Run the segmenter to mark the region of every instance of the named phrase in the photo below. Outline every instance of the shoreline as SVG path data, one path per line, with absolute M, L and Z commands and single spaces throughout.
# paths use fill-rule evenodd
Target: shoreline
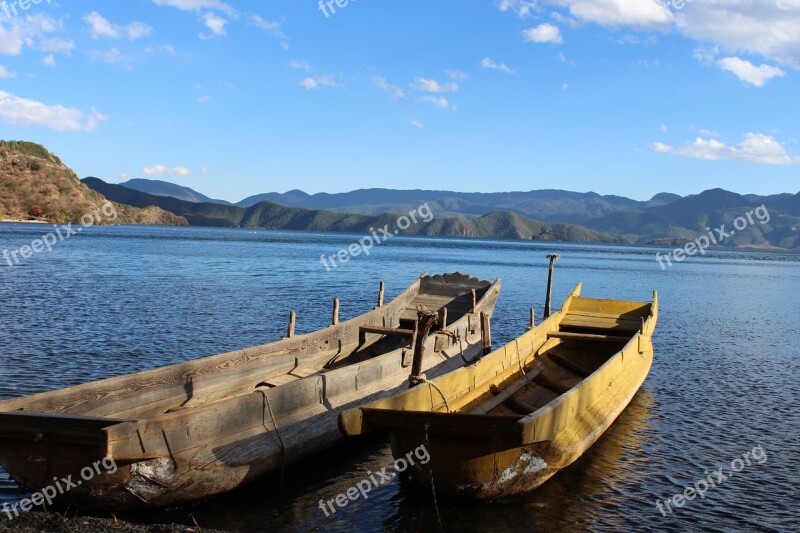
M 201 526 L 188 526 L 177 524 L 137 524 L 113 518 L 100 518 L 88 516 L 76 516 L 68 519 L 59 514 L 40 511 L 30 511 L 10 520 L 5 514 L 0 514 L 0 533 L 36 533 L 63 532 L 99 533 L 112 532 L 135 533 L 162 533 L 166 532 L 175 533 L 225 533 L 224 531 L 205 528 Z
M 620 243 L 585 241 L 571 241 L 497 238 L 485 237 L 459 236 L 400 235 L 396 238 L 447 240 L 474 242 L 484 241 L 499 242 L 554 244 L 583 246 L 592 245 L 615 247 L 658 249 L 671 249 L 674 245 L 653 242 L 643 243 Z M 121 227 L 125 226 L 138 227 L 171 228 L 188 228 L 197 229 L 220 230 L 269 231 L 275 232 L 304 233 L 320 235 L 347 235 L 358 236 L 362 234 L 346 232 L 305 230 L 273 228 L 230 226 L 202 226 L 198 225 L 180 226 L 167 226 L 147 224 L 97 224 L 103 227 Z M 769 243 L 729 246 L 716 246 L 708 248 L 709 251 L 725 251 L 729 252 L 742 251 L 768 251 L 795 254 L 800 253 L 800 249 L 783 248 Z M 30 220 L 19 220 L 1 219 L 0 224 L 14 224 L 47 225 L 52 224 L 48 221 Z

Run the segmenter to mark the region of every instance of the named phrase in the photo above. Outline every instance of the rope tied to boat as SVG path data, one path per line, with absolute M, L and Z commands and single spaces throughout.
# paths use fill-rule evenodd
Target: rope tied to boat
M 443 533 L 445 532 L 444 525 L 442 521 L 438 503 L 438 499 L 436 493 L 433 471 L 432 461 L 428 463 L 431 465 L 428 474 L 429 474 L 435 510 L 437 519 L 440 529 Z M 430 456 L 429 423 L 427 422 L 424 427 L 425 431 L 425 444 Z
M 416 386 L 420 384 L 426 384 L 437 391 L 441 396 L 444 402 L 445 407 L 447 410 L 447 414 L 452 412 L 449 405 L 447 398 L 444 392 L 433 382 L 428 380 L 425 374 L 422 374 L 418 376 L 412 376 L 410 379 L 412 386 Z
M 458 341 L 459 347 L 460 355 L 462 359 L 465 363 L 469 363 L 465 355 L 463 347 L 463 341 L 460 335 L 454 332 L 447 330 L 440 330 L 433 333 L 443 335 L 454 340 Z
M 285 470 L 287 462 L 287 456 L 286 447 L 278 427 L 276 419 L 273 412 L 269 398 L 265 390 L 259 389 L 265 401 L 265 405 L 270 415 L 273 427 L 279 442 L 281 449 L 281 488 L 284 487 Z M 265 424 L 261 423 L 268 429 Z

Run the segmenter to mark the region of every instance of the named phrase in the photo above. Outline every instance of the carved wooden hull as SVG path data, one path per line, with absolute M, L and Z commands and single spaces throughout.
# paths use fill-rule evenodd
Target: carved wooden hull
M 407 387 L 411 361 L 409 330 L 415 319 L 417 304 L 448 313 L 447 335 L 435 333 L 426 339 L 424 366 L 429 377 L 442 375 L 483 354 L 481 314 L 491 317 L 500 288 L 500 280 L 490 283 L 456 273 L 442 276 L 423 276 L 394 300 L 352 320 L 309 334 L 288 338 L 275 343 L 0 403 L 0 463 L 21 485 L 37 491 L 68 475 L 82 483 L 60 498 L 60 503 L 112 510 L 148 506 L 165 506 L 202 499 L 232 490 L 246 482 L 330 446 L 342 438 L 337 426 L 339 412 L 397 393 Z M 103 459 L 114 459 L 117 471 L 82 480 L 80 470 Z
M 580 298 L 580 284 L 560 311 L 509 344 L 469 366 L 463 367 L 433 381 L 438 389 L 424 384 L 395 396 L 345 412 L 340 416 L 340 427 L 345 434 L 356 435 L 378 430 L 389 430 L 394 457 L 402 458 L 424 444 L 430 456 L 430 462 L 413 466 L 413 477 L 429 484 L 432 477 L 437 491 L 480 499 L 494 499 L 533 491 L 558 471 L 573 463 L 596 441 L 626 407 L 648 375 L 653 358 L 652 335 L 657 321 L 658 307 L 655 293 L 651 304 Z

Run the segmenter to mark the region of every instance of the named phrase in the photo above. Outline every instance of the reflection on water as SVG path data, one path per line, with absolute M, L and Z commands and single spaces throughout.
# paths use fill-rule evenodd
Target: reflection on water
M 439 514 L 446 530 L 519 531 L 646 530 L 658 531 L 796 530 L 797 497 L 794 478 L 800 464 L 800 418 L 796 385 L 800 372 L 800 308 L 793 296 L 800 282 L 800 263 L 795 255 L 764 252 L 714 252 L 662 272 L 654 258 L 655 249 L 510 242 L 428 239 L 394 239 L 328 274 L 318 259 L 352 243 L 354 236 L 237 230 L 120 227 L 94 228 L 17 268 L 0 265 L 0 354 L 0 398 L 10 398 L 280 339 L 290 308 L 298 311 L 298 333 L 327 326 L 333 297 L 342 297 L 342 318 L 362 313 L 374 307 L 379 280 L 387 281 L 387 298 L 399 293 L 423 271 L 434 273 L 460 271 L 485 278 L 503 277 L 503 288 L 492 325 L 496 346 L 524 332 L 530 306 L 542 309 L 548 252 L 559 253 L 554 301 L 562 300 L 579 280 L 588 296 L 646 301 L 654 288 L 659 290 L 661 314 L 655 338 L 655 359 L 651 374 L 626 411 L 586 455 L 530 495 L 498 502 L 480 503 L 438 499 Z M 402 479 L 371 491 L 369 500 L 356 502 L 327 518 L 319 507 L 319 499 L 331 499 L 392 462 L 389 446 L 381 436 L 347 442 L 286 470 L 283 488 L 278 474 L 212 502 L 126 517 L 139 522 L 175 522 L 235 530 L 419 531 L 438 528 L 432 493 Z M 768 462 L 751 467 L 664 518 L 655 505 L 759 445 L 767 451 Z M 0 250 L 31 242 L 39 230 L 29 226 L 0 224 Z M 0 502 L 17 499 L 13 483 L 0 471 Z

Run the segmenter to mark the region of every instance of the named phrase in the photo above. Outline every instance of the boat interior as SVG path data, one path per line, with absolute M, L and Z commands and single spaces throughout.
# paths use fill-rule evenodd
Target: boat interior
M 518 370 L 475 398 L 466 397 L 458 408 L 461 413 L 523 417 L 531 414 L 570 390 L 592 374 L 614 355 L 620 351 L 642 327 L 650 312 L 650 304 L 574 298 L 567 312 L 559 323 L 557 331 L 548 332 L 546 341 L 535 348 L 532 355 L 524 358 L 524 376 Z

